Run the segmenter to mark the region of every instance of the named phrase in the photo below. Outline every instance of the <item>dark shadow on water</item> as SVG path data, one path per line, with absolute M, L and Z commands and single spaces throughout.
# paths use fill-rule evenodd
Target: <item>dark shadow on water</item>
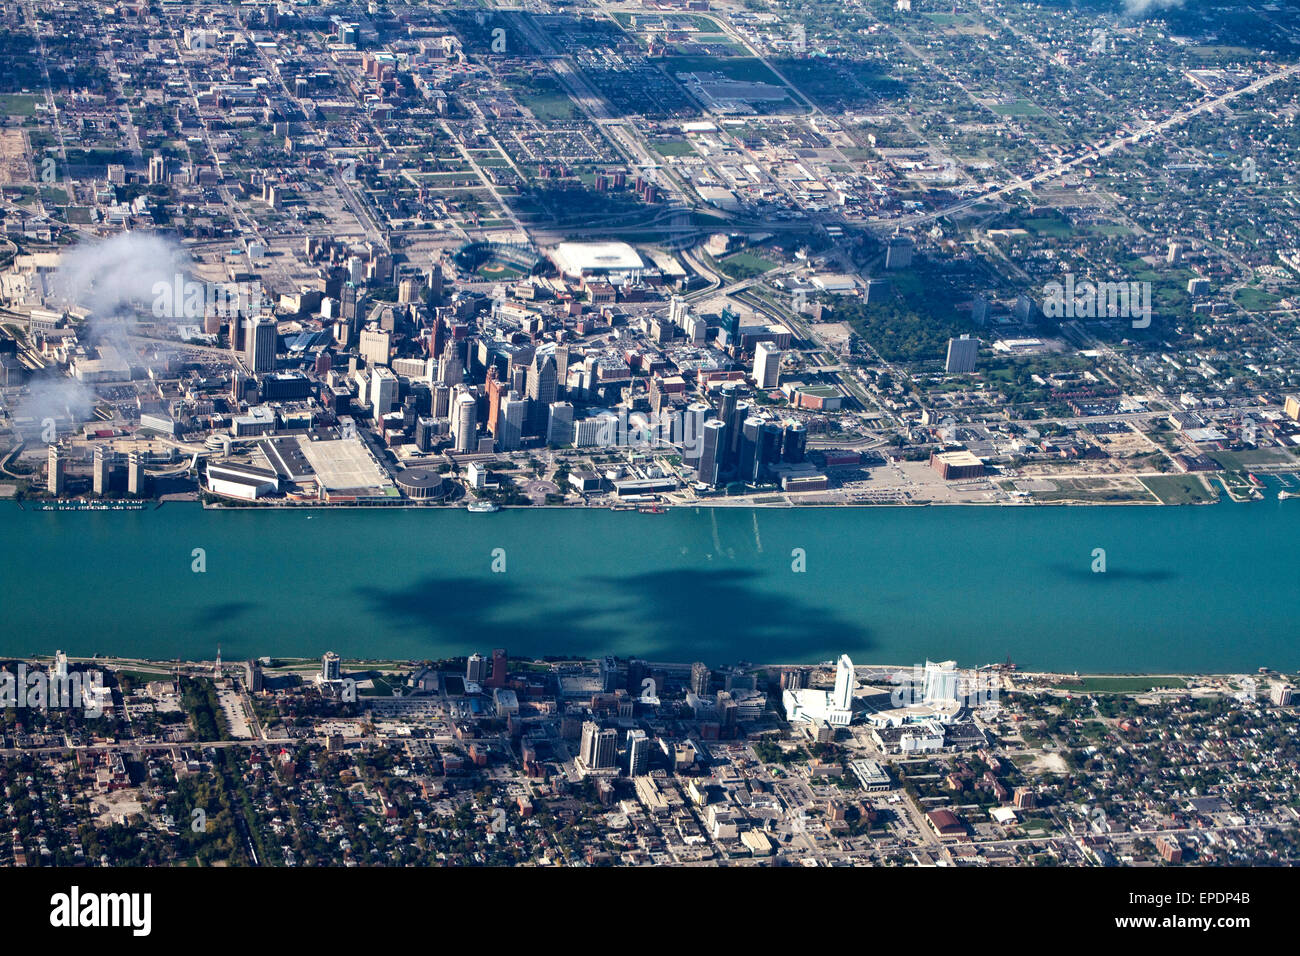
M 744 659 L 758 663 L 794 662 L 827 659 L 846 651 L 857 655 L 876 646 L 867 628 L 822 604 L 813 604 L 797 596 L 767 587 L 759 573 L 741 569 L 698 570 L 676 569 L 618 578 L 605 577 L 592 579 L 622 596 L 621 608 L 635 632 L 648 631 L 656 636 L 654 653 L 667 660 L 700 660 L 717 665 Z
M 448 643 L 460 651 L 493 644 L 512 646 L 536 654 L 585 652 L 590 648 L 602 649 L 616 643 L 618 634 L 591 621 L 600 612 L 593 602 L 582 602 L 580 593 L 570 590 L 562 596 L 549 589 L 532 590 L 521 587 L 507 574 L 478 577 L 437 578 L 429 576 L 407 587 L 388 589 L 373 585 L 356 586 L 354 593 L 369 604 L 368 613 L 385 620 L 391 627 L 404 631 L 416 628 L 416 633 L 402 633 L 402 638 L 429 639 L 435 650 Z M 567 598 L 562 606 L 555 605 L 556 598 Z
M 208 629 L 229 624 L 233 622 L 261 606 L 257 603 L 245 601 L 230 601 L 196 608 L 192 616 L 192 627 Z
M 1050 566 L 1051 570 L 1060 575 L 1078 580 L 1084 580 L 1101 583 L 1108 581 L 1133 581 L 1141 583 L 1160 583 L 1175 580 L 1182 576 L 1179 572 L 1163 569 L 1143 570 L 1131 570 L 1109 566 L 1105 572 L 1093 572 L 1089 566 L 1079 567 L 1058 563 Z
M 620 577 L 594 576 L 567 584 L 550 580 L 528 588 L 507 574 L 449 578 L 428 577 L 406 587 L 358 586 L 353 592 L 367 604 L 369 613 L 409 638 L 429 641 L 431 652 L 444 650 L 449 643 L 460 652 L 496 644 L 532 654 L 620 654 L 667 661 L 703 660 L 715 666 L 743 659 L 759 663 L 825 660 L 845 651 L 856 655 L 875 646 L 868 629 L 825 606 L 766 586 L 762 575 L 752 571 L 683 569 Z

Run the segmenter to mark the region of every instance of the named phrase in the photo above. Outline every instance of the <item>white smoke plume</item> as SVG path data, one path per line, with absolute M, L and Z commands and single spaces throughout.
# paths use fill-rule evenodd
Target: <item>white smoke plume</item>
M 83 422 L 91 417 L 95 399 L 91 389 L 75 379 L 46 373 L 35 376 L 27 383 L 27 390 L 19 406 L 17 416 L 31 418 L 33 427 L 40 428 L 45 420 Z
M 53 293 L 67 307 L 81 307 L 90 313 L 78 337 L 89 345 L 111 340 L 123 357 L 133 361 L 137 358 L 127 338 L 138 311 L 147 311 L 154 298 L 153 286 L 161 280 L 173 285 L 176 275 L 186 273 L 190 258 L 178 244 L 157 235 L 126 232 L 103 241 L 81 244 L 65 252 L 53 279 Z M 32 376 L 17 415 L 33 419 L 38 426 L 45 419 L 84 421 L 90 419 L 95 401 L 93 389 L 72 378 L 45 373 Z
M 1125 11 L 1129 16 L 1141 17 L 1153 11 L 1177 8 L 1183 6 L 1185 0 L 1125 0 Z
M 187 272 L 189 257 L 178 244 L 156 235 L 127 232 L 104 241 L 77 246 L 64 255 L 55 277 L 55 290 L 70 305 L 78 305 L 91 311 L 91 328 L 95 331 L 98 322 L 111 319 L 132 319 L 136 309 L 147 309 L 154 298 L 153 287 L 156 282 L 173 283 L 175 274 Z

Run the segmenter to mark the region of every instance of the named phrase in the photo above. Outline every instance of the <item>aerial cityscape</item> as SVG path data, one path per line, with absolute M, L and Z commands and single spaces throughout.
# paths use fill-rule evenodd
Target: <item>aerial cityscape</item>
M 1290 866 L 1300 861 L 1295 545 L 1299 526 L 1300 444 L 1300 7 L 1282 0 L 412 0 L 0 0 L 0 569 L 8 613 L 0 653 L 0 785 L 11 841 L 0 841 L 0 867 L 768 866 L 1111 867 Z
M 904 668 L 856 667 L 848 654 L 816 666 L 727 667 L 607 657 L 597 661 L 521 659 L 499 649 L 438 662 L 346 664 L 332 651 L 315 661 L 263 659 L 169 665 L 142 661 L 72 661 L 62 652 L 33 665 L 25 683 L 41 688 L 47 708 L 26 711 L 11 670 L 0 675 L 4 712 L 3 771 L 12 844 L 0 844 L 0 865 L 224 865 L 258 866 L 475 865 L 1078 865 L 1294 865 L 1300 858 L 1295 798 L 1297 717 L 1292 688 L 1278 673 L 1244 677 L 1086 677 L 1020 673 L 1004 665 L 962 670 L 951 660 Z M 69 684 L 84 695 L 52 692 Z

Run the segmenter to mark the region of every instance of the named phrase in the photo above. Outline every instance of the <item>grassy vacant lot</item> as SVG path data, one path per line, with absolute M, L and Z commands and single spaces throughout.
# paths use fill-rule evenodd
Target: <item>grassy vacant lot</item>
M 1023 222 L 1024 227 L 1039 235 L 1047 235 L 1059 238 L 1069 237 L 1074 231 L 1072 226 L 1062 218 L 1055 217 L 1026 218 Z
M 1285 449 L 1275 448 L 1264 448 L 1251 451 L 1230 452 L 1214 450 L 1206 452 L 1207 456 L 1214 460 L 1224 469 L 1230 471 L 1248 471 L 1252 468 L 1274 466 L 1295 466 L 1297 462 L 1295 457 Z
M 1164 504 L 1195 504 L 1217 500 L 1217 493 L 1208 488 L 1198 475 L 1165 475 L 1160 476 L 1141 478 L 1142 483 Z
M 753 253 L 742 251 L 718 261 L 718 265 L 727 276 L 733 280 L 741 280 L 760 275 L 776 268 L 778 264 Z
M 577 110 L 573 103 L 566 94 L 557 92 L 543 95 L 529 95 L 523 94 L 518 97 L 522 105 L 529 109 L 539 122 L 548 122 L 569 120 L 577 117 Z
M 1090 502 L 1103 503 L 1136 502 L 1152 503 L 1152 495 L 1128 479 L 1090 478 L 1080 478 L 1074 479 L 1053 477 L 1049 479 L 1057 488 L 1053 491 L 1033 492 L 1033 498 L 1038 501 L 1049 502 Z
M 665 141 L 655 142 L 651 144 L 653 150 L 663 156 L 681 156 L 694 154 L 695 150 L 688 141 L 682 140 L 667 140 Z
M 1041 116 L 1046 114 L 1041 108 L 1031 102 L 1024 100 L 1018 100 L 1014 103 L 991 106 L 991 111 L 1000 116 Z
M 1186 681 L 1181 678 L 1149 676 L 1134 676 L 1132 677 L 1087 677 L 1075 682 L 1065 681 L 1051 685 L 1055 689 L 1088 693 L 1130 693 L 1146 691 L 1154 687 L 1163 688 L 1186 688 Z
M 6 116 L 23 117 L 34 115 L 38 96 L 28 94 L 1 94 L 0 103 Z
M 1239 306 L 1248 311 L 1261 311 L 1274 308 L 1281 299 L 1281 295 L 1256 288 L 1245 287 L 1235 293 L 1234 299 Z

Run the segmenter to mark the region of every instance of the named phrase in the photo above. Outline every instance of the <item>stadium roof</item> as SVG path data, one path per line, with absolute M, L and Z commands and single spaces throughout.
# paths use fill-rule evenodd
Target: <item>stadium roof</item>
M 559 244 L 551 255 L 560 271 L 567 275 L 583 275 L 594 272 L 612 272 L 642 269 L 644 264 L 640 256 L 630 245 L 620 242 L 567 242 Z

